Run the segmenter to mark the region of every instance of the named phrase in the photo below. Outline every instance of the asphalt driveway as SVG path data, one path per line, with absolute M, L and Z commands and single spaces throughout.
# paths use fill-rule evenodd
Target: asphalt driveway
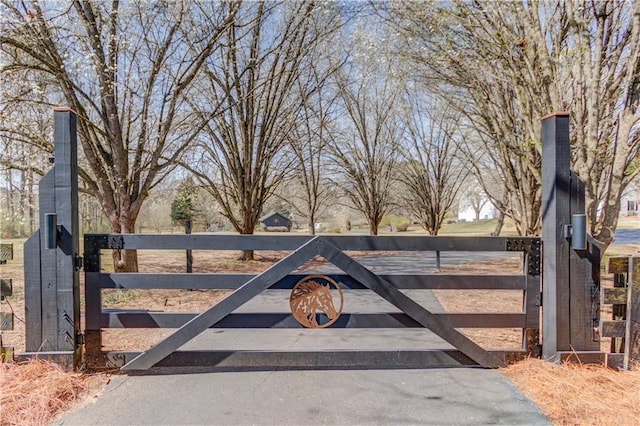
M 66 415 L 53 424 L 62 425 L 313 425 L 319 424 L 342 425 L 470 425 L 491 424 L 514 425 L 546 425 L 550 424 L 537 407 L 509 382 L 499 371 L 476 368 L 436 368 L 412 370 L 276 371 L 258 372 L 214 372 L 194 374 L 131 376 L 116 376 L 97 400 Z

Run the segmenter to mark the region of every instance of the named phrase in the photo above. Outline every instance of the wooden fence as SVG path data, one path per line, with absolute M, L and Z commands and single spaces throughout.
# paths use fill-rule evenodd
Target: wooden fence
M 609 258 L 608 272 L 614 275 L 614 288 L 602 288 L 601 299 L 603 305 L 612 305 L 612 320 L 601 320 L 599 326 L 599 332 L 602 337 L 611 338 L 610 353 L 607 354 L 607 365 L 616 368 L 628 369 L 635 364 L 640 363 L 640 257 L 628 256 L 619 256 Z

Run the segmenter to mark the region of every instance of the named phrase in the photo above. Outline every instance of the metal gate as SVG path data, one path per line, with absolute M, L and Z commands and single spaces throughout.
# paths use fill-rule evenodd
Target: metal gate
M 461 364 L 469 363 L 489 367 L 501 366 L 510 356 L 538 353 L 541 303 L 542 307 L 542 357 L 555 360 L 579 356 L 603 356 L 596 331 L 599 323 L 600 245 L 585 233 L 584 186 L 570 171 L 569 113 L 554 113 L 542 119 L 542 238 L 465 237 L 273 236 L 221 235 L 85 235 L 85 257 L 79 254 L 76 115 L 69 108 L 56 108 L 54 114 L 55 165 L 39 183 L 40 227 L 25 243 L 25 296 L 26 350 L 20 357 L 42 357 L 78 367 L 82 359 L 82 349 L 85 342 L 89 364 L 110 364 L 131 371 L 166 365 L 300 367 L 415 366 Z M 295 289 L 302 278 L 297 268 L 318 254 L 324 257 L 342 272 L 323 279 L 335 282 L 336 287 L 367 291 L 390 303 L 396 311 L 368 313 L 350 311 L 350 304 L 330 328 L 422 328 L 438 336 L 447 347 L 441 350 L 407 347 L 384 350 L 322 351 L 310 352 L 238 351 L 221 349 L 198 351 L 180 347 L 210 327 L 300 327 L 291 311 L 246 314 L 234 310 L 269 289 Z M 118 249 L 283 250 L 291 253 L 262 274 L 252 276 L 227 274 L 109 274 L 100 269 L 100 250 Z M 389 275 L 383 271 L 373 272 L 345 253 L 351 250 L 441 252 L 521 251 L 523 272 L 510 276 L 466 276 L 422 273 Z M 104 288 L 223 288 L 236 290 L 225 299 L 202 313 L 112 312 L 101 310 L 101 293 Z M 409 289 L 455 289 L 514 289 L 523 292 L 522 308 L 519 312 L 467 314 L 436 312 L 411 298 Z M 145 352 L 102 352 L 101 329 L 124 326 L 177 328 L 172 335 Z M 478 346 L 457 329 L 470 327 L 516 327 L 523 330 L 521 346 L 511 351 L 491 351 Z M 86 333 L 81 330 L 79 274 L 84 260 L 86 281 Z M 540 260 L 541 241 L 545 241 L 544 262 Z M 541 273 L 545 276 L 541 296 Z
M 289 368 L 424 367 L 436 365 L 478 365 L 490 368 L 502 366 L 511 358 L 539 354 L 540 238 L 390 236 L 313 236 L 179 235 L 102 235 L 84 235 L 84 258 L 86 313 L 85 344 L 89 363 L 120 367 L 126 371 L 147 370 L 155 366 L 227 367 L 238 368 Z M 214 348 L 207 350 L 178 350 L 208 328 L 244 328 L 301 327 L 287 305 L 278 313 L 236 313 L 236 309 L 268 289 L 290 293 L 295 284 L 306 276 L 295 271 L 318 254 L 344 272 L 327 276 L 342 288 L 375 293 L 398 309 L 393 312 L 360 313 L 351 311 L 347 302 L 339 319 L 329 328 L 425 328 L 446 342 L 445 348 L 417 349 L 406 347 L 381 350 L 358 348 L 348 351 L 321 349 L 311 353 L 290 348 L 286 351 L 237 351 Z M 259 275 L 215 273 L 191 274 L 108 273 L 100 270 L 100 251 L 109 249 L 282 250 L 291 253 Z M 373 273 L 345 251 L 419 252 L 427 256 L 431 252 L 522 252 L 522 272 L 518 274 L 467 275 L 438 273 L 402 274 Z M 101 291 L 108 288 L 125 289 L 175 288 L 180 289 L 235 289 L 231 294 L 202 313 L 178 313 L 102 310 Z M 434 313 L 402 291 L 409 289 L 518 290 L 522 292 L 522 310 L 518 312 L 488 313 Z M 101 330 L 110 327 L 162 327 L 177 328 L 172 334 L 146 351 L 101 351 Z M 457 329 L 457 328 L 522 328 L 522 346 L 510 350 L 492 351 L 479 346 Z

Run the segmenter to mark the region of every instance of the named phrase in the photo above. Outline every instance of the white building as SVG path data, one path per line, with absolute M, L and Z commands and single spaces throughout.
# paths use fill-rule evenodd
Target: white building
M 471 203 L 463 197 L 460 201 L 458 211 L 458 221 L 465 222 L 472 222 L 476 220 L 476 212 Z M 499 213 L 496 207 L 488 199 L 483 202 L 479 212 L 479 219 L 481 220 L 492 219 L 498 217 Z
M 620 204 L 620 210 L 619 215 L 622 216 L 638 215 L 639 212 L 640 196 L 639 192 L 634 188 L 628 188 L 623 194 Z

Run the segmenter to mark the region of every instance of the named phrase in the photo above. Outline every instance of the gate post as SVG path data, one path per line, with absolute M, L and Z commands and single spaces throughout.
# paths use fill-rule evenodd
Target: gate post
M 563 352 L 595 351 L 599 350 L 599 342 L 595 335 L 599 314 L 598 300 L 600 272 L 600 253 L 599 244 L 589 236 L 586 249 L 571 249 L 572 214 L 584 214 L 584 185 L 570 171 L 569 112 L 557 112 L 542 118 L 542 218 L 543 266 L 542 325 L 543 343 L 542 356 L 547 359 L 557 360 L 563 357 Z
M 76 115 L 70 108 L 54 108 L 54 166 L 39 183 L 40 228 L 25 242 L 24 251 L 26 342 L 26 352 L 21 355 L 47 357 L 66 365 L 79 366 L 81 356 L 80 309 L 79 276 L 80 263 L 78 237 L 78 196 Z

